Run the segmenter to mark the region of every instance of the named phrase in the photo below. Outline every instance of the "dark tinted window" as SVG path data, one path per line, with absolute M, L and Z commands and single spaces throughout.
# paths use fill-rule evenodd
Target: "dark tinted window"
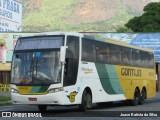
M 99 47 L 95 44 L 97 43 L 91 40 L 82 39 L 82 59 L 83 61 L 96 62 L 96 51 L 98 48 Z
M 98 63 L 102 63 L 106 64 L 111 62 L 110 59 L 110 49 L 108 44 L 102 43 L 99 42 L 99 44 L 97 43 L 98 46 L 96 51 L 97 55 L 97 61 Z
M 66 61 L 64 73 L 64 86 L 74 85 L 76 83 L 78 70 L 79 56 L 79 37 L 69 36 L 67 38 L 67 45 L 68 47 L 66 51 Z
M 141 63 L 140 55 L 139 51 L 140 52 L 139 50 L 132 49 L 132 54 L 133 66 L 140 67 Z
M 109 46 L 110 52 L 111 65 L 112 64 L 121 64 L 121 48 L 118 46 L 110 44 Z
M 29 37 L 19 38 L 16 45 L 15 50 L 26 50 L 41 49 L 51 49 L 60 48 L 64 43 L 64 36 L 32 36 L 34 37 Z
M 153 53 L 150 53 L 142 51 L 140 53 L 141 57 L 140 55 L 141 59 L 141 67 L 149 68 L 153 68 L 154 66 L 154 64 Z
M 147 53 L 148 52 L 140 51 L 141 64 L 140 66 L 143 67 L 148 67 L 148 57 L 149 57 Z
M 122 61 L 123 65 L 130 66 L 128 65 L 133 65 L 132 60 L 132 58 L 131 54 L 132 56 L 131 52 L 132 54 L 132 49 L 123 47 L 121 54 L 122 58 Z
M 154 68 L 154 57 L 153 53 L 148 53 L 148 67 L 150 68 Z
M 153 68 L 154 66 L 154 60 L 153 53 L 150 53 L 139 50 L 134 49 L 125 47 L 112 44 L 108 43 L 102 42 L 86 39 L 82 39 L 82 61 L 94 62 L 98 63 L 107 64 L 114 64 L 118 65 L 131 66 L 147 68 Z

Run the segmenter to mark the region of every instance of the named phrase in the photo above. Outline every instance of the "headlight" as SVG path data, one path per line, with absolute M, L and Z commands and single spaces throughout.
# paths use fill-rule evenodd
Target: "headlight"
M 18 90 L 13 88 L 11 88 L 11 92 L 14 93 L 18 93 Z
M 55 93 L 56 92 L 63 91 L 63 87 L 59 87 L 61 88 L 52 88 L 48 90 L 48 93 Z

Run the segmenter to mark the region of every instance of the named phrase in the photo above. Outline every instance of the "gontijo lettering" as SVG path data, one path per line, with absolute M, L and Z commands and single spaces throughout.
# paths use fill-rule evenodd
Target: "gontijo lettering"
M 124 76 L 141 76 L 141 70 L 139 69 L 134 69 L 126 68 L 122 68 L 121 71 L 121 75 Z

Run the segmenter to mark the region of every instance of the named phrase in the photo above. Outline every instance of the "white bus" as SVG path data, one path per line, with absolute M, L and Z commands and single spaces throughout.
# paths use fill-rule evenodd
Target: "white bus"
M 92 106 L 92 103 L 101 103 L 114 101 L 129 100 L 133 105 L 142 104 L 146 98 L 154 97 L 156 93 L 156 84 L 155 69 L 153 53 L 151 50 L 145 49 L 114 41 L 102 39 L 79 33 L 65 32 L 55 32 L 51 33 L 38 34 L 35 36 L 29 36 L 19 37 L 13 54 L 11 78 L 11 96 L 13 104 L 30 104 L 37 105 L 40 111 L 46 111 L 48 105 L 79 105 L 79 109 L 83 111 Z

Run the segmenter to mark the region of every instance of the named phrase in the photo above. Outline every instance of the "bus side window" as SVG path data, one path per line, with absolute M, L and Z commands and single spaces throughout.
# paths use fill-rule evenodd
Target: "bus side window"
M 67 39 L 67 45 L 68 47 L 66 51 L 66 62 L 64 70 L 64 81 L 63 85 L 66 86 L 74 85 L 76 83 L 78 70 L 79 56 L 79 37 L 72 36 L 68 36 Z
M 141 63 L 140 55 L 139 52 L 141 51 L 133 49 L 132 51 L 132 55 L 133 65 L 137 67 L 140 67 Z
M 146 52 L 142 51 L 140 51 L 141 63 L 141 67 L 146 68 L 148 68 L 148 58 L 146 57 L 148 57 Z
M 97 61 L 98 63 L 109 64 L 110 62 L 109 48 L 107 44 L 103 43 L 98 43 L 100 44 L 96 43 L 99 45 L 99 49 L 95 52 L 97 52 Z
M 148 53 L 148 68 L 154 68 L 154 57 L 153 53 Z
M 111 64 L 116 64 L 120 65 L 121 63 L 121 48 L 119 46 L 113 45 L 109 45 L 110 51 Z
M 129 48 L 123 48 L 122 51 L 122 57 L 123 65 L 127 65 L 125 66 L 129 65 L 132 65 L 131 54 L 131 49 Z
M 97 47 L 94 43 L 94 42 L 91 41 L 93 40 L 85 39 L 83 37 L 82 42 L 82 61 L 92 62 L 96 62 L 96 51 Z

